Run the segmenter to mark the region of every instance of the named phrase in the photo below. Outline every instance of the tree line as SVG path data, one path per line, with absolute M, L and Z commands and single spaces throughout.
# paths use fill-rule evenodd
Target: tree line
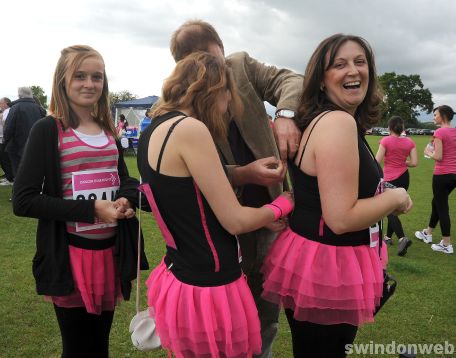
M 390 117 L 394 115 L 398 115 L 402 117 L 405 123 L 405 128 L 420 128 L 433 127 L 433 124 L 420 122 L 418 119 L 421 113 L 431 114 L 434 107 L 432 99 L 432 95 L 429 89 L 424 87 L 423 83 L 419 75 L 415 74 L 410 75 L 398 74 L 394 72 L 388 72 L 379 76 L 379 82 L 383 90 L 382 117 L 378 125 L 379 126 L 387 127 L 387 123 Z M 138 97 L 127 90 L 117 92 L 110 92 L 109 95 L 110 102 L 112 106 L 119 102 L 135 99 Z M 44 108 L 47 108 L 47 97 L 40 86 L 31 86 L 32 92 L 38 99 Z

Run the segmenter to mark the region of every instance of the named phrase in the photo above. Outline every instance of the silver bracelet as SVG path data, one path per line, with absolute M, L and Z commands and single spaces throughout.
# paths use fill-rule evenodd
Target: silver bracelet
M 383 184 L 385 189 L 393 189 L 397 188 L 396 186 L 386 181 L 384 181 Z

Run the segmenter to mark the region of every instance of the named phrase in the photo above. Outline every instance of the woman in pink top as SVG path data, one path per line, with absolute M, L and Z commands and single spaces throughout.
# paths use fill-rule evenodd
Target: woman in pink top
M 435 160 L 435 164 L 432 185 L 433 191 L 432 210 L 428 228 L 416 232 L 415 236 L 426 243 L 432 243 L 432 232 L 440 219 L 440 224 L 442 236 L 442 240 L 437 244 L 432 245 L 432 250 L 450 254 L 454 252 L 451 243 L 451 225 L 449 213 L 449 196 L 456 186 L 456 128 L 451 128 L 451 121 L 455 113 L 452 108 L 446 105 L 442 105 L 434 109 L 434 123 L 441 127 L 435 131 L 434 136 L 433 145 L 434 149 L 426 147 L 424 154 Z
M 417 155 L 415 143 L 409 138 L 400 136 L 404 130 L 404 126 L 402 118 L 398 116 L 392 116 L 388 123 L 390 135 L 383 138 L 380 142 L 379 148 L 376 155 L 376 160 L 380 163 L 384 160 L 384 180 L 397 187 L 401 187 L 407 190 L 409 186 L 409 176 L 408 167 L 415 167 L 417 164 Z M 388 223 L 387 232 L 384 238 L 385 242 L 390 245 L 392 244 L 392 234 L 395 233 L 399 240 L 398 255 L 403 257 L 406 253 L 408 248 L 412 243 L 405 235 L 400 219 L 396 215 L 390 214 L 388 217 Z

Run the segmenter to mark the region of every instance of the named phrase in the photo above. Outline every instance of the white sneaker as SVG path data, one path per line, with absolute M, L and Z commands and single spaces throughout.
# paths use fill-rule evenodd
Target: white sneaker
M 446 254 L 453 254 L 454 252 L 453 247 L 451 244 L 447 245 L 447 246 L 443 244 L 443 240 L 438 244 L 433 244 L 431 247 L 433 251 L 442 252 Z
M 0 186 L 9 186 L 13 185 L 13 182 L 11 182 L 6 179 L 4 181 L 0 182 Z
M 432 242 L 432 235 L 430 235 L 426 234 L 425 229 L 421 230 L 423 231 L 416 231 L 415 233 L 416 239 L 417 237 L 420 241 L 421 240 L 427 244 L 433 243 Z

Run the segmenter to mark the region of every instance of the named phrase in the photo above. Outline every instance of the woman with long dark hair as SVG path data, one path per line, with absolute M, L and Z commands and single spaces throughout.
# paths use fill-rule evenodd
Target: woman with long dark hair
M 378 120 L 381 100 L 375 69 L 373 53 L 368 43 L 358 36 L 336 34 L 322 41 L 312 55 L 304 74 L 303 92 L 296 121 L 303 134 L 296 158 L 288 165 L 293 184 L 295 207 L 289 219 L 289 228 L 279 235 L 271 247 L 263 268 L 265 279 L 263 297 L 284 307 L 291 330 L 294 357 L 344 357 L 347 348 L 354 340 L 359 326 L 366 322 L 372 322 L 374 313 L 382 295 L 384 262 L 380 258 L 379 220 L 391 213 L 406 213 L 413 204 L 404 188 L 383 190 L 380 169 L 364 137 L 364 130 Z

